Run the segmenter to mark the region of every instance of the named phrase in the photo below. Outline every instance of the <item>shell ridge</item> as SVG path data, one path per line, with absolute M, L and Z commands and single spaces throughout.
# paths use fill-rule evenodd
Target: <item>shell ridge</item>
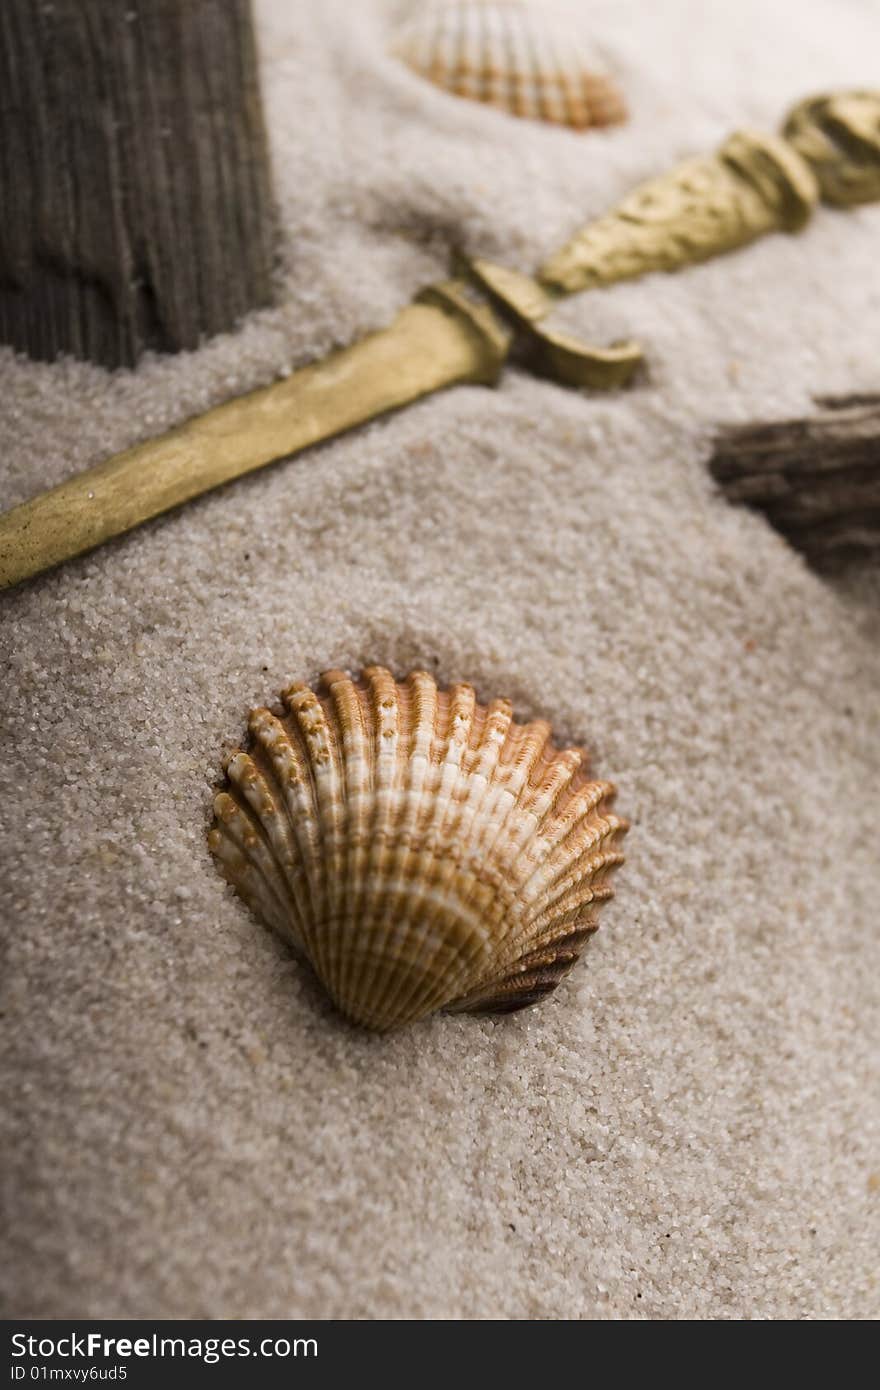
M 332 700 L 320 698 L 322 749 L 327 759 L 320 767 L 320 792 L 319 805 L 323 859 L 322 870 L 325 915 L 330 917 L 339 911 L 344 887 L 348 793 L 347 761 L 343 751 L 343 736 Z M 328 969 L 330 960 L 334 958 L 338 942 L 329 941 Z
M 508 1012 L 530 1006 L 552 990 L 568 975 L 578 959 L 586 943 L 598 927 L 594 920 L 582 917 L 565 924 L 551 938 L 532 948 L 507 970 L 496 973 L 468 995 L 456 1000 L 449 1012 Z
M 491 793 L 491 775 L 481 779 L 481 773 L 495 766 L 512 713 L 508 701 L 495 701 L 482 720 L 475 718 L 474 692 L 470 687 L 455 687 L 445 730 L 437 730 L 441 764 L 448 775 L 443 779 L 449 797 L 437 798 L 442 839 L 448 844 L 460 841 L 468 851 L 457 855 L 441 854 L 432 848 L 432 878 L 424 883 L 419 893 L 421 904 L 427 910 L 424 943 L 443 941 L 431 932 L 435 924 L 442 926 L 444 917 L 455 918 L 458 928 L 468 928 L 463 936 L 459 931 L 458 955 L 441 986 L 432 990 L 428 999 L 420 995 L 421 1007 L 440 1007 L 461 989 L 467 977 L 478 978 L 484 967 L 486 952 L 485 902 L 474 901 L 474 891 L 492 868 L 481 844 L 468 838 L 475 817 L 487 808 L 487 792 Z M 470 696 L 469 719 L 463 721 L 460 700 L 462 689 Z M 435 945 L 435 954 L 442 954 L 442 945 Z M 459 881 L 450 897 L 452 880 Z M 463 795 L 454 796 L 456 785 Z M 478 869 L 481 862 L 491 867 Z
M 344 816 L 342 787 L 344 776 L 333 720 L 329 716 L 327 703 L 317 693 L 306 687 L 295 692 L 291 705 L 292 714 L 306 753 L 311 776 L 316 853 L 314 861 L 313 898 L 316 925 L 315 936 L 316 962 L 323 979 L 331 979 L 338 944 L 324 926 L 334 915 L 342 877 L 341 824 Z
M 460 881 L 457 894 L 462 920 L 477 921 L 476 912 L 486 921 L 486 909 L 492 905 L 493 893 L 491 886 L 487 892 L 486 877 L 494 871 L 482 834 L 473 835 L 474 823 L 479 827 L 481 814 L 488 830 L 492 830 L 491 809 L 499 790 L 493 786 L 493 777 L 512 717 L 510 701 L 494 700 L 487 708 L 483 719 L 476 718 L 477 706 L 470 725 L 469 736 L 461 751 L 461 762 L 457 779 L 464 795 L 456 799 L 457 836 L 470 852 L 447 860 L 445 871 L 441 868 L 441 881 L 449 882 L 454 875 Z M 461 945 L 458 967 L 448 981 L 447 990 L 459 989 L 462 977 L 474 968 L 481 969 L 485 952 L 485 932 L 472 929 Z M 447 825 L 441 825 L 441 833 L 448 842 L 451 838 Z M 474 866 L 480 862 L 485 866 L 479 870 Z
M 529 914 L 525 923 L 525 930 L 540 932 L 569 908 L 600 903 L 613 897 L 613 889 L 608 879 L 613 870 L 623 862 L 623 856 L 619 852 L 609 851 L 592 857 L 577 877 L 572 876 L 565 884 L 561 885 L 553 897 L 541 905 L 539 909 Z
M 455 814 L 455 792 L 461 781 L 462 713 L 474 701 L 473 690 L 459 686 L 449 693 L 438 693 L 435 685 L 433 711 L 428 730 L 427 758 L 431 774 L 426 782 L 431 804 L 418 841 L 423 868 L 412 898 L 412 916 L 419 924 L 418 952 L 409 979 L 400 983 L 409 986 L 409 992 L 398 994 L 398 1004 L 420 1015 L 439 1007 L 438 999 L 449 991 L 449 980 L 471 969 L 475 941 L 479 950 L 481 921 L 463 909 L 461 891 L 454 883 L 462 868 L 458 856 L 448 851 L 457 841 L 446 829 L 450 814 Z M 443 973 L 436 966 L 443 957 L 447 959 Z M 456 926 L 452 934 L 443 929 L 451 922 Z
M 272 921 L 285 920 L 286 901 L 279 895 L 274 858 L 258 825 L 246 806 L 227 793 L 219 793 L 214 802 L 216 821 L 213 833 L 216 838 L 215 853 L 224 865 L 229 864 L 232 869 L 241 866 L 238 878 L 228 880 L 237 885 L 240 878 L 245 882 L 247 893 L 267 905 L 267 913 Z M 282 933 L 290 938 L 291 932 L 287 929 Z M 260 871 L 255 878 L 254 870 Z
M 445 74 L 446 80 L 456 94 L 476 100 L 481 100 L 482 75 L 476 57 L 478 51 L 476 43 L 479 29 L 478 12 L 471 6 L 462 8 L 462 18 L 456 38 L 450 12 L 446 14 L 447 41 L 451 51 L 452 59 Z
M 260 717 L 277 722 L 268 711 L 255 711 L 251 718 L 252 749 L 250 754 L 237 753 L 227 766 L 227 776 L 243 801 L 242 809 L 248 814 L 254 833 L 261 837 L 274 862 L 280 882 L 274 887 L 278 901 L 286 901 L 295 920 L 294 933 L 302 946 L 305 938 L 306 922 L 300 903 L 301 884 L 306 872 L 289 815 L 283 789 L 275 776 L 271 750 L 266 746 L 267 734 L 266 725 Z M 250 774 L 241 774 L 237 768 L 239 758 L 250 766 Z
M 512 981 L 529 968 L 528 963 L 530 958 L 541 955 L 552 956 L 559 949 L 568 949 L 565 945 L 574 936 L 579 936 L 583 942 L 598 929 L 598 922 L 581 904 L 568 909 L 557 918 L 553 919 L 552 925 L 534 939 L 529 941 L 527 948 L 512 959 L 491 972 L 468 994 L 455 1001 L 456 1010 L 462 1005 L 464 1000 L 473 1001 L 480 997 L 487 997 L 495 991 L 501 981 Z
M 530 850 L 532 868 L 520 885 L 520 893 L 525 901 L 534 906 L 544 900 L 566 876 L 575 873 L 590 860 L 593 855 L 626 831 L 625 823 L 611 813 L 604 817 L 591 811 L 566 830 L 554 846 L 551 837 L 545 838 L 538 833 Z
M 410 993 L 398 996 L 398 1001 L 419 1014 L 439 1007 L 458 987 L 458 980 L 481 965 L 485 947 L 485 925 L 480 915 L 467 907 L 460 886 L 454 885 L 455 878 L 461 880 L 469 871 L 458 856 L 445 851 L 444 846 L 455 843 L 455 837 L 449 834 L 447 815 L 455 801 L 454 792 L 464 776 L 459 759 L 461 725 L 457 718 L 461 711 L 460 705 L 447 698 L 445 702 L 435 698 L 431 729 L 433 758 L 440 770 L 434 793 L 434 817 L 430 818 L 420 839 L 420 849 L 427 870 L 416 885 L 411 901 L 413 922 L 418 922 L 418 951 L 409 977 Z M 448 956 L 445 973 L 431 982 L 430 969 L 440 958 Z M 455 923 L 454 942 L 443 927 Z M 440 845 L 433 833 L 439 824 Z
M 416 903 L 424 917 L 426 941 L 433 939 L 434 933 L 441 932 L 448 914 L 447 906 L 453 899 L 452 881 L 463 872 L 459 854 L 439 852 L 439 845 L 465 843 L 464 818 L 467 778 L 463 768 L 463 759 L 473 734 L 477 707 L 475 693 L 471 686 L 461 683 L 450 689 L 445 705 L 437 703 L 431 761 L 437 770 L 433 778 L 433 803 L 422 825 L 421 838 L 423 854 L 430 856 L 432 876 L 422 882 L 417 891 Z M 455 979 L 470 967 L 470 957 L 462 952 L 455 974 Z M 455 891 L 458 919 L 462 918 L 462 895 L 460 889 Z
M 294 684 L 281 692 L 286 714 L 280 722 L 286 736 L 286 745 L 279 740 L 278 753 L 286 759 L 287 777 L 284 786 L 285 802 L 304 870 L 299 896 L 304 918 L 308 920 L 309 951 L 313 958 L 320 949 L 318 928 L 323 874 L 321 848 L 320 821 L 314 772 L 311 762 L 309 744 L 303 733 L 297 713 L 297 703 L 311 693 L 303 684 Z
M 543 720 L 535 720 L 525 725 L 512 725 L 502 755 L 502 761 L 506 761 L 504 754 L 508 755 L 510 762 L 511 776 L 524 795 L 530 786 L 535 768 L 539 763 L 546 748 L 551 741 L 552 732 L 550 724 Z
M 259 749 L 255 747 L 251 755 L 238 750 L 227 761 L 226 772 L 232 796 L 243 818 L 242 845 L 256 850 L 259 844 L 272 859 L 285 888 L 287 884 L 284 861 L 289 847 L 285 838 L 283 821 L 279 811 L 279 805 L 257 759 Z
M 282 719 L 269 714 L 272 724 L 265 720 L 262 734 L 263 749 L 271 760 L 274 775 L 280 792 L 298 859 L 299 868 L 293 889 L 296 902 L 303 921 L 303 936 L 312 955 L 316 949 L 315 932 L 316 877 L 321 871 L 312 779 L 309 772 L 307 751 L 300 738 L 296 722 L 288 712 Z
M 347 997 L 351 987 L 351 974 L 357 959 L 356 938 L 363 915 L 366 898 L 367 871 L 370 857 L 372 810 L 375 788 L 375 770 L 373 752 L 376 734 L 368 689 L 365 679 L 349 682 L 350 692 L 357 707 L 356 723 L 353 727 L 353 735 L 360 749 L 360 791 L 355 805 L 354 833 L 356 838 L 350 846 L 349 925 L 347 940 L 351 948 L 341 962 L 338 983 L 339 998 Z
M 471 741 L 461 762 L 467 778 L 460 825 L 465 841 L 473 846 L 474 858 L 478 854 L 488 861 L 490 842 L 495 840 L 498 829 L 497 818 L 494 814 L 504 794 L 504 788 L 495 781 L 503 747 L 512 721 L 512 709 L 509 700 L 493 700 L 486 710 L 485 719 L 480 722 L 474 721 Z M 472 831 L 476 821 L 478 828 L 475 838 Z M 477 887 L 477 877 L 472 880 L 472 886 Z
M 579 748 L 556 753 L 553 764 L 537 764 L 532 776 L 540 777 L 538 782 L 530 781 L 523 795 L 522 814 L 529 819 L 522 827 L 518 840 L 513 842 L 512 849 L 516 851 L 509 869 L 521 885 L 527 882 L 531 875 L 534 865 L 548 842 L 555 845 L 555 834 L 553 828 L 562 817 L 561 834 L 565 833 L 565 817 L 575 798 L 585 796 L 601 801 L 601 796 L 596 788 L 610 785 L 578 781 L 579 774 L 583 775 L 584 755 Z
M 503 744 L 499 748 L 496 769 L 505 768 L 503 785 L 498 787 L 498 794 L 490 809 L 494 815 L 504 794 L 507 798 L 502 813 L 495 816 L 494 834 L 479 846 L 488 860 L 498 860 L 497 848 L 504 835 L 508 836 L 512 849 L 528 834 L 530 827 L 526 807 L 530 794 L 530 780 L 533 769 L 550 739 L 550 726 L 543 720 L 527 726 L 516 726 L 510 719 Z M 517 856 L 509 853 L 498 866 L 499 871 L 512 876 Z
M 349 888 L 351 925 L 349 937 L 351 949 L 341 965 L 334 998 L 339 1006 L 348 1013 L 352 1009 L 348 1001 L 354 997 L 354 973 L 360 960 L 359 941 L 360 927 L 368 910 L 367 889 L 370 862 L 376 851 L 374 825 L 377 809 L 377 797 L 375 747 L 378 735 L 368 674 L 370 668 L 366 668 L 352 684 L 354 694 L 359 706 L 360 718 L 364 733 L 364 763 L 362 770 L 364 805 L 358 808 L 358 816 L 362 839 L 351 848 L 352 863 L 356 865 L 355 876 Z
M 564 815 L 546 817 L 536 825 L 534 833 L 523 848 L 520 858 L 521 881 L 520 890 L 530 901 L 540 894 L 541 885 L 552 885 L 557 876 L 557 865 L 564 869 L 565 861 L 585 852 L 605 838 L 618 832 L 623 833 L 625 823 L 607 808 L 607 801 L 601 784 L 588 784 L 583 790 L 587 795 L 579 811 L 575 806 Z
M 414 671 L 407 679 L 401 692 L 406 744 L 406 772 L 399 789 L 397 812 L 390 833 L 397 850 L 392 855 L 393 873 L 388 884 L 390 897 L 407 903 L 411 935 L 421 929 L 421 940 L 415 939 L 415 956 L 408 961 L 406 970 L 386 977 L 386 992 L 377 1004 L 390 1019 L 419 986 L 424 965 L 424 952 L 429 932 L 420 914 L 421 894 L 424 878 L 416 873 L 420 860 L 424 857 L 418 825 L 420 804 L 430 786 L 430 760 L 438 703 L 437 686 L 425 671 Z
M 582 858 L 586 850 L 602 844 L 623 830 L 625 823 L 615 817 L 587 827 L 587 840 L 578 850 L 573 867 L 568 867 L 565 852 L 566 841 L 578 832 L 578 826 L 589 820 L 590 811 L 583 819 L 565 830 L 555 859 L 547 854 L 547 846 L 538 824 L 523 840 L 524 848 L 517 862 L 517 895 L 523 903 L 519 921 L 513 925 L 499 952 L 499 960 L 508 966 L 517 960 L 524 941 L 529 940 L 536 925 L 553 916 L 569 896 L 569 889 L 573 889 L 576 899 L 585 905 L 594 901 L 596 895 L 594 877 L 604 866 L 594 855 L 589 861 Z M 600 797 L 609 784 L 589 784 L 583 790 L 599 789 Z M 622 860 L 622 856 L 614 855 L 612 866 Z M 526 863 L 531 871 L 524 874 L 523 869 Z M 584 890 L 577 896 L 580 884 Z
M 379 667 L 369 667 L 364 671 L 374 728 L 373 793 L 373 808 L 369 829 L 369 843 L 358 931 L 365 939 L 369 932 L 376 941 L 376 947 L 369 955 L 359 978 L 349 973 L 345 1004 L 363 1007 L 376 978 L 379 962 L 387 952 L 394 930 L 382 908 L 382 895 L 376 890 L 386 880 L 389 857 L 393 850 L 389 843 L 389 830 L 395 814 L 395 796 L 401 739 L 401 708 L 398 688 L 389 671 Z
M 512 709 L 508 701 L 495 701 L 488 709 L 486 718 L 477 734 L 478 757 L 475 774 L 486 776 L 482 794 L 468 799 L 470 817 L 466 832 L 477 816 L 484 816 L 484 832 L 474 842 L 473 857 L 482 856 L 486 866 L 482 872 L 474 871 L 465 901 L 481 898 L 488 918 L 496 930 L 496 939 L 503 939 L 501 928 L 502 923 L 508 920 L 513 892 L 504 892 L 504 885 L 508 878 L 516 882 L 512 855 L 500 863 L 497 847 L 506 836 L 512 847 L 527 838 L 532 824 L 522 815 L 524 799 L 528 799 L 531 772 L 549 740 L 550 728 L 544 721 L 537 721 L 533 728 L 534 748 L 528 746 L 522 765 L 530 770 L 518 788 L 516 782 L 516 747 L 518 740 L 512 720 Z M 487 901 L 486 880 L 491 874 L 498 880 Z M 493 778 L 502 767 L 504 780 L 493 787 Z
M 251 713 L 248 724 L 251 760 L 282 814 L 274 824 L 274 831 L 283 841 L 285 849 L 298 861 L 299 871 L 295 877 L 299 889 L 308 872 L 309 866 L 299 831 L 304 801 L 311 800 L 311 785 L 305 756 L 291 735 L 289 721 L 278 717 L 268 708 L 258 708 Z
M 356 687 L 345 672 L 334 669 L 321 674 L 321 685 L 326 693 L 324 704 L 326 720 L 331 730 L 337 769 L 339 803 L 334 813 L 335 861 L 338 866 L 336 883 L 327 903 L 328 920 L 339 919 L 339 929 L 333 934 L 328 962 L 328 985 L 335 997 L 344 991 L 344 974 L 351 957 L 353 924 L 356 920 L 353 901 L 361 876 L 360 866 L 365 844 L 363 817 L 365 782 L 368 776 L 362 710 Z
M 533 43 L 534 51 L 533 67 L 534 71 L 534 109 L 537 116 L 551 124 L 563 124 L 565 119 L 565 112 L 560 106 L 556 90 L 559 82 L 558 64 L 552 40 L 552 27 L 544 26 L 535 34 Z

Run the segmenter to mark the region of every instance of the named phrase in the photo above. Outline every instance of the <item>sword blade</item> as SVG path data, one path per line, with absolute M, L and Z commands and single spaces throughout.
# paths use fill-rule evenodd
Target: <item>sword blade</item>
M 510 335 L 486 304 L 474 301 L 464 282 L 452 281 L 425 291 L 419 302 L 407 306 L 387 328 L 294 373 L 289 378 L 219 406 L 157 438 L 124 451 L 0 516 L 0 589 L 11 587 L 64 561 L 84 553 L 208 491 L 456 382 L 494 383 L 509 349 Z

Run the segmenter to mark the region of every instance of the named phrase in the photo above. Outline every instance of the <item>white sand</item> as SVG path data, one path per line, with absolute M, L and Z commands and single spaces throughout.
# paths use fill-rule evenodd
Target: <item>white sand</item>
M 3 1273 L 8 1314 L 54 1316 L 876 1317 L 880 1187 L 878 949 L 878 574 L 820 579 L 761 519 L 719 501 L 704 469 L 712 422 L 805 411 L 812 393 L 878 387 L 880 206 L 848 214 L 822 210 L 801 239 L 777 237 L 718 263 L 572 302 L 565 321 L 598 341 L 634 332 L 650 351 L 650 379 L 623 397 L 581 396 L 511 371 L 498 391 L 462 387 L 200 502 L 3 599 L 2 885 L 10 949 L 5 973 L 8 1227 Z M 442 275 L 450 241 L 529 268 L 637 180 L 749 123 L 773 128 L 791 100 L 824 87 L 877 84 L 880 21 L 874 0 L 594 3 L 588 8 L 632 99 L 633 123 L 611 135 L 582 137 L 509 119 L 434 92 L 384 55 L 388 6 L 260 0 L 266 103 L 286 239 L 283 301 L 197 353 L 114 375 L 73 361 L 47 367 L 0 352 L 0 501 L 4 505 L 388 320 L 418 286 Z M 498 1022 L 440 1017 L 386 1040 L 344 1025 L 286 953 L 221 884 L 203 842 L 211 784 L 251 705 L 272 697 L 285 681 L 373 660 L 468 679 L 588 742 L 634 823 L 615 899 L 576 973 L 543 1008 Z

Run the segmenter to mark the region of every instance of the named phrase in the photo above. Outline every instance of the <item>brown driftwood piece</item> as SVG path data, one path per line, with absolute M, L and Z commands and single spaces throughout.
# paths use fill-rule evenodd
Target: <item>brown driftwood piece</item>
M 814 559 L 838 552 L 880 549 L 880 394 L 862 394 L 845 397 L 822 397 L 816 414 L 802 419 L 725 428 L 718 434 L 709 469 L 729 500 L 761 509 L 787 540 Z
M 251 0 L 1 0 L 0 25 L 0 340 L 45 360 L 66 352 L 111 366 L 133 364 L 145 349 L 176 350 L 196 347 L 202 337 L 231 328 L 248 309 L 270 302 L 273 284 L 274 230 L 267 148 L 260 101 Z

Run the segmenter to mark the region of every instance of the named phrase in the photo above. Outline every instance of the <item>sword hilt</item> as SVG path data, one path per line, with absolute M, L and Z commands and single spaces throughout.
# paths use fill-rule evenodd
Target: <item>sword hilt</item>
M 857 91 L 814 97 L 797 105 L 786 118 L 781 137 L 741 131 L 728 138 L 714 154 L 688 161 L 668 173 L 642 184 L 608 214 L 591 222 L 541 267 L 535 279 L 479 259 L 459 258 L 459 270 L 480 287 L 520 335 L 522 359 L 538 371 L 566 384 L 603 389 L 628 383 L 644 356 L 638 344 L 630 341 L 598 349 L 550 329 L 541 322 L 560 298 L 583 290 L 601 288 L 654 271 L 674 271 L 715 257 L 774 231 L 797 232 L 808 222 L 819 199 L 840 208 L 880 199 L 880 92 Z

